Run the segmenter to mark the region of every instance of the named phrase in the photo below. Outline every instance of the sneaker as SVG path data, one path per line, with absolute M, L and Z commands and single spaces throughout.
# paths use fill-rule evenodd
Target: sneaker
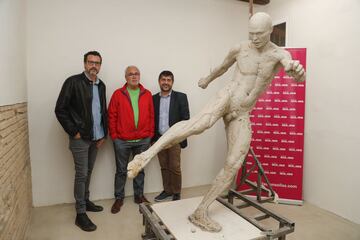
M 95 231 L 97 227 L 88 217 L 86 213 L 80 213 L 76 215 L 75 225 L 76 225 L 84 231 L 88 231 L 89 232 L 91 231 Z
M 162 191 L 159 195 L 154 198 L 154 199 L 156 202 L 160 202 L 165 201 L 171 199 L 171 198 L 173 195 L 168 193 L 164 191 Z
M 173 195 L 172 200 L 172 201 L 176 201 L 181 199 L 181 197 L 180 193 L 177 193 Z
M 103 207 L 98 205 L 96 205 L 92 202 L 89 200 L 87 200 L 86 203 L 86 211 L 94 212 L 98 212 L 103 211 Z
M 138 204 L 145 203 L 151 203 L 143 196 L 134 196 L 134 202 Z
M 119 212 L 123 204 L 123 199 L 116 199 L 113 205 L 112 204 L 111 213 L 115 214 Z

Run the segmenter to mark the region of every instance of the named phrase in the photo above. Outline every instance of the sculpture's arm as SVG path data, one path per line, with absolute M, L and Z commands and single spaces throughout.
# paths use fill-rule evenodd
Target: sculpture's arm
M 230 49 L 230 50 L 228 54 L 225 58 L 222 64 L 217 67 L 212 71 L 210 73 L 207 77 L 199 79 L 198 86 L 204 89 L 208 86 L 209 83 L 218 77 L 224 74 L 236 61 L 236 57 L 238 54 L 240 50 L 240 45 L 238 45 Z
M 287 51 L 283 50 L 282 54 L 281 55 L 280 63 L 284 66 L 284 69 L 287 75 L 293 77 L 296 82 L 301 82 L 305 80 L 305 71 L 303 67 L 298 60 L 292 60 L 290 53 Z

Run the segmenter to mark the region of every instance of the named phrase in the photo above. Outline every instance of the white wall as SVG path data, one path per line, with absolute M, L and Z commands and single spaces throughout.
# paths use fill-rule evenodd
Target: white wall
M 304 183 L 304 200 L 342 216 L 360 224 L 360 206 L 358 202 L 360 198 L 360 179 L 359 175 L 360 163 L 359 159 L 360 135 L 360 127 L 359 123 L 360 115 L 360 96 L 359 92 L 360 86 L 359 76 L 360 58 L 360 29 L 359 25 L 360 19 L 360 0 L 346 0 L 342 1 L 334 0 L 321 1 L 305 0 L 300 1 L 290 0 L 272 0 L 266 9 L 272 16 L 274 21 L 287 20 L 288 45 L 294 47 L 304 47 L 308 48 L 307 65 L 307 82 L 305 144 Z
M 25 32 L 25 20 L 26 6 L 24 1 L 20 0 L 0 0 L 0 71 L 1 75 L 0 82 L 0 106 L 23 102 L 27 102 L 26 89 L 26 84 L 25 47 L 26 43 Z
M 66 134 L 55 119 L 54 108 L 57 97 L 63 82 L 68 76 L 81 72 L 83 68 L 82 57 L 85 52 L 94 49 L 100 51 L 103 57 L 103 64 L 100 76 L 106 83 L 108 100 L 115 89 L 124 83 L 123 73 L 126 66 L 132 64 L 138 65 L 142 73 L 142 83 L 154 93 L 158 91 L 157 81 L 158 73 L 164 69 L 172 70 L 175 75 L 174 89 L 188 93 L 191 115 L 197 113 L 214 95 L 229 77 L 232 71 L 204 90 L 197 87 L 197 80 L 208 73 L 211 67 L 221 63 L 229 48 L 241 40 L 247 39 L 248 4 L 230 0 L 223 1 L 213 0 L 120 0 L 97 1 L 91 0 L 63 1 L 29 0 L 27 10 L 27 46 L 30 140 L 32 167 L 34 205 L 39 206 L 73 201 L 73 188 L 74 168 Z M 188 147 L 182 153 L 183 186 L 187 187 L 210 183 L 223 164 L 226 148 L 225 135 L 221 121 L 203 135 L 190 138 Z M 112 142 L 108 140 L 105 147 L 99 152 L 92 179 L 91 190 L 93 199 L 113 198 L 113 182 L 115 170 Z M 158 162 L 155 158 L 146 168 L 145 192 L 153 192 L 163 190 Z M 128 182 L 126 188 L 126 195 L 132 195 L 132 184 Z

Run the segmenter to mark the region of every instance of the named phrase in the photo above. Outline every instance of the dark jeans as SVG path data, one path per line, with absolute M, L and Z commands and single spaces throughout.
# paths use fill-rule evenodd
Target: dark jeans
M 75 206 L 77 213 L 86 213 L 86 202 L 89 198 L 89 187 L 91 175 L 94 165 L 97 153 L 96 142 L 92 141 L 89 141 L 81 139 L 76 139 L 70 138 L 69 143 L 69 148 L 71 151 L 74 159 L 75 169 L 74 194 L 76 202 Z
M 127 167 L 131 153 L 132 158 L 136 155 L 148 149 L 150 145 L 150 138 L 146 138 L 136 142 L 129 142 L 119 139 L 115 139 L 113 142 L 114 147 L 116 164 L 115 185 L 115 199 L 123 199 L 125 195 L 124 190 L 125 185 L 127 177 Z M 144 182 L 145 173 L 143 169 L 133 180 L 134 196 L 143 196 Z

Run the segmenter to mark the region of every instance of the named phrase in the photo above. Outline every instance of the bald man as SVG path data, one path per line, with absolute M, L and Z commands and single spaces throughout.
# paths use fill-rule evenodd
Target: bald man
M 200 79 L 198 85 L 205 89 L 210 82 L 222 75 L 235 63 L 235 70 L 232 81 L 219 91 L 215 100 L 211 102 L 197 115 L 189 120 L 180 122 L 170 128 L 150 149 L 135 157 L 133 162 L 128 167 L 128 176 L 133 177 L 141 169 L 161 150 L 179 142 L 192 135 L 199 134 L 214 125 L 222 117 L 225 125 L 228 146 L 228 150 L 225 165 L 216 177 L 211 187 L 194 213 L 189 217 L 190 221 L 204 230 L 217 232 L 221 230 L 221 225 L 209 218 L 207 211 L 209 206 L 223 191 L 229 187 L 248 152 L 251 140 L 251 126 L 249 115 L 259 97 L 268 86 L 279 69 L 283 66 L 287 74 L 299 82 L 305 80 L 305 72 L 302 65 L 297 61 L 292 60 L 289 53 L 269 41 L 272 30 L 272 19 L 265 13 L 255 13 L 249 21 L 249 34 L 250 40 L 243 42 L 232 48 L 221 65 L 215 68 L 207 77 Z
M 128 66 L 125 70 L 125 76 L 126 82 L 123 87 L 116 90 L 112 95 L 108 110 L 109 116 L 109 129 L 110 135 L 113 141 L 116 165 L 115 184 L 115 201 L 110 211 L 114 214 L 118 213 L 122 207 L 125 194 L 124 191 L 127 175 L 127 167 L 130 156 L 134 156 L 146 150 L 150 145 L 150 141 L 154 134 L 154 110 L 151 92 L 143 87 L 140 83 L 140 70 L 135 66 Z M 134 202 L 138 204 L 149 201 L 144 197 L 144 171 L 142 170 L 137 177 L 133 179 Z

